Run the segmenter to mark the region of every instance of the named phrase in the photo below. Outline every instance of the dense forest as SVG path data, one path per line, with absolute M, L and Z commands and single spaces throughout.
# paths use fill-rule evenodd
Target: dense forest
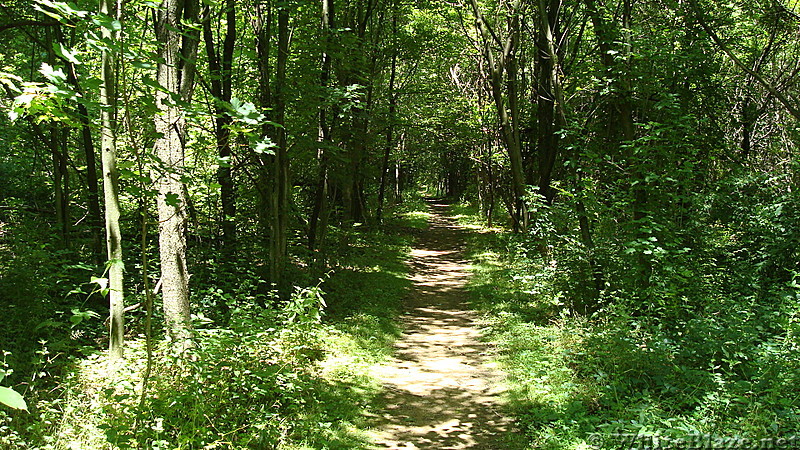
M 504 374 L 503 410 L 523 448 L 651 448 L 658 441 L 704 449 L 732 442 L 740 448 L 797 448 L 800 436 L 800 254 L 800 2 L 793 0 L 444 0 L 5 0 L 0 3 L 0 300 L 0 447 L 50 449 L 375 448 L 370 431 L 386 390 L 373 369 L 394 355 L 411 283 L 413 247 L 445 233 L 443 214 L 461 231 L 451 235 L 472 264 L 463 294 L 480 317 L 481 335 Z M 460 444 L 448 448 L 512 448 L 491 444 Z

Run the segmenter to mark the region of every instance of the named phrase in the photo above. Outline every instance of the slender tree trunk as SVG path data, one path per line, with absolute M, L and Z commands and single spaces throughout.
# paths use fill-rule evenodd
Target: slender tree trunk
M 269 120 L 274 121 L 272 116 L 273 96 L 271 81 L 272 75 L 272 55 L 273 3 L 268 0 L 254 4 L 252 17 L 251 21 L 255 36 L 255 44 L 257 56 L 258 78 L 258 103 L 267 116 Z M 263 239 L 264 261 L 262 276 L 266 279 L 270 278 L 271 266 L 270 262 L 271 238 L 272 184 L 275 178 L 272 173 L 274 155 L 260 154 L 255 158 L 258 165 L 258 180 L 256 186 L 258 193 L 258 201 L 259 223 L 261 230 L 260 235 Z M 261 130 L 264 135 L 272 137 L 270 125 L 264 125 Z
M 567 118 L 565 100 L 560 74 L 561 70 L 561 58 L 556 46 L 553 29 L 558 21 L 554 14 L 558 13 L 559 0 L 552 0 L 548 7 L 545 0 L 539 0 L 541 43 L 542 51 L 547 62 L 544 66 L 547 70 L 546 76 L 548 77 L 547 85 L 550 91 L 551 103 L 553 110 L 554 130 L 567 128 Z M 586 210 L 583 198 L 583 185 L 578 168 L 578 160 L 577 155 L 572 164 L 576 211 L 578 218 L 581 240 L 587 252 L 587 257 L 595 288 L 594 299 L 599 295 L 604 286 L 602 267 L 598 263 L 595 256 L 595 248 L 588 214 Z M 597 306 L 596 302 L 591 305 L 584 305 L 585 313 L 589 310 L 595 310 Z M 558 153 L 553 153 L 552 158 L 556 157 Z M 555 147 L 556 152 L 559 147 Z
M 351 192 L 350 218 L 353 223 L 362 223 L 366 222 L 366 200 L 364 188 L 364 164 L 367 150 L 366 145 L 367 136 L 369 135 L 370 116 L 374 101 L 373 88 L 370 80 L 367 89 L 367 96 L 364 108 L 358 111 L 355 130 L 351 142 L 351 171 L 350 194 Z M 369 79 L 374 78 L 370 74 Z
M 401 170 L 400 161 L 397 161 L 395 164 L 393 182 L 394 180 L 393 192 L 394 190 L 394 201 L 397 203 L 402 203 L 401 177 Z M 404 138 L 401 137 L 401 142 L 404 142 Z
M 742 158 L 745 162 L 749 159 L 752 148 L 752 140 L 755 127 L 760 115 L 753 97 L 752 85 L 755 80 L 750 74 L 744 87 L 746 91 L 740 110 L 741 131 L 742 135 L 740 145 Z M 753 73 L 760 74 L 764 64 L 771 59 L 778 30 L 781 29 L 777 22 L 780 20 L 776 14 L 776 22 L 771 29 L 769 39 L 758 58 L 754 62 L 751 69 Z
M 747 94 L 744 101 L 740 115 L 742 135 L 740 144 L 742 160 L 746 161 L 749 159 L 752 147 L 752 134 L 755 128 L 755 123 L 756 119 L 752 113 L 753 108 L 751 96 Z
M 557 102 L 554 83 L 558 81 L 559 60 L 554 41 L 554 36 L 558 21 L 558 16 L 561 0 L 539 0 L 538 4 L 539 16 L 539 50 L 537 54 L 538 78 L 538 155 L 538 190 L 547 204 L 551 204 L 554 194 L 551 188 L 552 173 L 559 150 L 559 140 L 556 114 Z
M 509 20 L 509 32 L 504 42 L 500 42 L 497 35 L 487 22 L 479 7 L 477 0 L 471 0 L 472 10 L 476 20 L 476 26 L 482 37 L 484 46 L 484 55 L 488 64 L 490 86 L 496 109 L 499 117 L 502 139 L 508 153 L 511 171 L 513 198 L 509 212 L 512 218 L 514 231 L 519 232 L 528 230 L 528 216 L 524 200 L 525 196 L 525 182 L 519 130 L 518 128 L 519 118 L 510 114 L 506 102 L 512 108 L 516 108 L 516 68 L 514 56 L 519 38 L 520 7 L 522 2 L 518 0 L 511 5 L 511 16 Z M 494 47 L 500 44 L 501 50 L 496 57 Z M 503 83 L 507 75 L 508 81 Z M 511 68 L 508 72 L 509 61 Z M 504 93 L 505 88 L 508 99 Z
M 483 138 L 479 148 L 480 153 L 479 160 L 482 176 L 483 192 L 482 211 L 487 222 L 487 226 L 491 228 L 493 225 L 493 219 L 495 203 L 495 185 L 493 165 L 493 152 L 496 133 L 491 130 L 484 113 L 486 104 L 486 90 L 480 88 L 477 90 L 478 100 L 478 105 L 481 112 L 481 129 Z
M 104 253 L 102 249 L 102 238 L 103 220 L 99 203 L 98 180 L 94 141 L 92 137 L 89 113 L 83 102 L 77 102 L 76 106 L 81 129 L 81 135 L 86 165 L 86 176 L 88 196 L 88 213 L 93 248 L 96 261 L 98 265 L 102 263 Z M 64 61 L 64 67 L 67 77 L 67 81 L 79 95 L 85 96 L 78 79 L 76 65 L 70 61 Z M 58 44 L 64 44 L 64 37 L 59 24 L 54 29 L 55 39 Z M 55 55 L 51 53 L 51 64 L 55 63 Z M 63 154 L 67 155 L 65 142 Z
M 349 54 L 350 58 L 346 65 L 343 60 L 338 67 L 344 75 L 341 79 L 343 87 L 358 84 L 366 87 L 366 97 L 364 101 L 355 105 L 352 110 L 352 125 L 345 130 L 342 141 L 346 146 L 348 159 L 343 180 L 339 183 L 342 193 L 344 222 L 351 224 L 367 222 L 366 197 L 364 186 L 365 174 L 364 170 L 367 152 L 367 140 L 369 135 L 370 117 L 374 99 L 374 87 L 373 83 L 377 70 L 376 58 L 372 58 L 368 51 L 375 42 L 369 42 L 369 38 L 380 36 L 383 30 L 381 21 L 372 22 L 379 0 L 364 0 L 350 5 L 349 17 L 350 33 L 354 34 L 354 44 Z M 369 26 L 377 22 L 377 28 Z
M 576 213 L 578 217 L 581 241 L 586 250 L 588 262 L 594 284 L 594 292 L 592 295 L 594 301 L 592 305 L 585 305 L 584 311 L 579 312 L 588 313 L 597 310 L 599 306 L 597 299 L 604 288 L 604 278 L 603 269 L 597 261 L 594 243 L 589 216 L 586 210 L 584 201 L 583 184 L 580 173 L 577 170 L 577 159 L 572 166 L 575 170 L 573 175 L 575 194 L 575 199 Z
M 217 51 L 217 47 L 213 37 L 210 13 L 210 8 L 206 5 L 203 26 L 203 32 L 209 68 L 211 93 L 218 101 L 215 107 L 215 118 L 214 127 L 217 150 L 220 159 L 228 163 L 219 166 L 217 174 L 217 179 L 220 186 L 220 193 L 222 220 L 222 254 L 228 258 L 234 255 L 236 249 L 237 233 L 235 218 L 236 214 L 236 194 L 232 169 L 232 148 L 230 140 L 231 136 L 229 127 L 233 120 L 219 103 L 229 103 L 232 98 L 232 65 L 236 39 L 236 0 L 226 0 L 224 7 L 226 20 L 226 33 L 223 41 L 221 53 Z
M 395 92 L 395 87 L 397 63 L 397 57 L 396 40 L 393 38 L 393 49 L 390 73 L 389 89 L 389 109 L 388 122 L 386 130 L 386 143 L 382 160 L 380 181 L 378 197 L 378 203 L 376 215 L 376 222 L 379 226 L 382 223 L 385 194 L 388 176 L 391 151 L 394 146 L 394 126 L 396 111 L 397 100 Z M 393 36 L 396 36 L 397 26 L 397 18 L 396 3 L 392 21 Z
M 401 157 L 405 154 L 406 142 L 406 133 L 404 132 L 399 135 L 399 141 L 397 145 L 398 149 L 398 154 L 394 166 L 392 181 L 393 184 L 392 189 L 395 203 L 402 203 L 403 200 L 402 195 L 404 173 L 401 164 Z
M 67 146 L 68 129 L 57 122 L 50 125 L 49 134 L 50 147 L 52 151 L 53 179 L 54 183 L 54 207 L 58 232 L 60 239 L 59 243 L 64 248 L 69 248 L 70 244 L 69 191 L 68 153 Z M 54 44 L 61 40 L 61 33 L 60 26 L 46 29 L 45 50 L 47 54 L 47 62 L 55 68 L 56 58 L 53 48 Z
M 391 152 L 395 145 L 395 136 L 394 138 L 396 116 L 397 100 L 395 89 L 397 70 L 398 45 L 397 38 L 398 7 L 397 0 L 393 0 L 392 5 L 392 35 L 391 39 L 392 53 L 388 91 L 389 99 L 388 123 L 386 129 L 386 144 L 381 166 L 381 173 L 378 197 L 378 203 L 376 215 L 376 222 L 378 225 L 382 224 L 383 218 L 383 212 L 386 189 L 388 181 Z
M 495 187 L 496 183 L 494 177 L 494 172 L 492 164 L 491 150 L 489 156 L 489 164 L 487 168 L 488 194 L 488 206 L 486 211 L 486 215 L 487 225 L 489 228 L 493 227 L 493 223 L 494 213 L 496 202 Z
M 103 220 L 99 200 L 98 177 L 95 158 L 96 158 L 94 142 L 91 133 L 91 129 L 88 122 L 82 123 L 82 135 L 86 165 L 86 173 L 88 192 L 88 206 L 92 239 L 93 253 L 100 259 L 102 245 L 101 232 Z M 83 104 L 79 104 L 79 114 L 83 117 L 88 117 L 88 112 Z
M 88 194 L 88 214 L 92 240 L 92 244 L 97 264 L 101 264 L 103 258 L 102 239 L 103 220 L 99 200 L 98 179 L 94 141 L 92 136 L 89 113 L 86 107 L 82 102 L 78 102 L 77 107 L 81 130 L 82 141 L 86 165 L 86 178 Z M 66 64 L 68 82 L 75 88 L 78 93 L 83 94 L 83 90 L 79 84 L 75 65 L 71 62 Z
M 631 94 L 627 71 L 619 67 L 614 59 L 614 55 L 620 53 L 612 46 L 621 39 L 617 30 L 606 19 L 595 0 L 584 0 L 597 37 L 599 56 L 607 76 L 611 77 L 612 81 L 616 86 L 613 107 L 614 114 L 608 115 L 612 125 L 619 130 L 622 140 L 629 141 L 634 138 L 635 130 L 632 113 L 633 109 L 630 98 Z M 624 17 L 628 16 L 630 12 L 625 12 Z
M 270 248 L 270 280 L 277 288 L 279 293 L 285 294 L 284 277 L 287 259 L 287 235 L 289 211 L 289 162 L 287 152 L 287 141 L 285 125 L 286 103 L 286 69 L 289 53 L 289 10 L 287 5 L 279 6 L 278 15 L 278 49 L 276 65 L 274 120 L 279 126 L 273 127 L 273 134 L 276 145 L 275 155 L 273 159 L 273 172 L 274 178 L 271 182 L 271 215 L 270 227 L 271 231 Z
M 484 209 L 484 215 L 489 228 L 493 227 L 493 219 L 496 200 L 495 189 L 495 184 L 493 162 L 493 148 L 492 143 L 487 136 L 486 140 L 482 145 L 484 152 L 481 163 L 483 167 L 484 177 L 484 196 L 485 200 Z
M 193 88 L 195 54 L 197 49 L 197 38 L 193 31 L 185 29 L 184 23 L 194 23 L 197 18 L 197 5 L 195 1 L 163 0 L 157 13 L 156 36 L 159 43 L 157 77 L 162 89 L 156 90 L 156 104 L 159 110 L 154 119 L 156 132 L 159 136 L 155 143 L 154 150 L 164 169 L 159 182 L 157 204 L 159 223 L 159 243 L 162 277 L 162 297 L 167 330 L 173 339 L 185 341 L 189 338 L 191 329 L 188 281 L 189 277 L 186 259 L 186 209 L 187 201 L 182 180 L 184 172 L 184 140 L 186 125 L 178 99 L 184 102 L 190 101 Z
M 110 313 L 109 357 L 113 361 L 123 358 L 124 322 L 123 258 L 122 239 L 120 228 L 119 175 L 117 167 L 116 133 L 117 127 L 117 95 L 115 66 L 117 57 L 113 50 L 106 48 L 101 51 L 101 77 L 102 83 L 100 89 L 101 119 L 101 146 L 105 215 L 105 222 Z M 119 17 L 119 8 L 109 0 L 99 0 L 99 12 L 110 17 Z M 119 34 L 103 27 L 103 38 L 110 41 L 116 41 Z
M 286 80 L 290 33 L 290 13 L 288 5 L 256 5 L 254 22 L 259 72 L 260 104 L 262 108 L 269 109 L 269 120 L 278 125 L 268 124 L 263 125 L 263 132 L 268 135 L 276 146 L 274 155 L 263 155 L 258 159 L 261 166 L 260 177 L 260 207 L 262 223 L 268 231 L 265 246 L 267 250 L 267 277 L 282 296 L 287 290 L 283 280 L 287 259 L 287 236 L 289 213 L 289 164 L 286 132 L 285 128 L 286 102 Z M 277 52 L 275 59 L 274 90 L 270 65 L 271 59 L 273 9 L 277 9 Z
M 315 199 L 309 226 L 308 243 L 309 248 L 312 252 L 319 250 L 323 247 L 325 233 L 327 228 L 329 187 L 329 172 L 327 150 L 332 144 L 331 132 L 328 117 L 327 94 L 323 93 L 320 103 L 318 115 L 318 152 L 317 156 L 319 167 Z M 331 82 L 333 41 L 333 33 L 335 22 L 334 0 L 322 0 L 321 26 L 324 42 L 324 46 L 322 58 L 320 84 L 323 91 L 327 90 Z
M 56 221 L 61 244 L 65 248 L 69 248 L 69 196 L 69 181 L 67 154 L 64 142 L 64 138 L 66 130 L 59 124 L 53 124 L 50 130 L 51 147 L 56 150 L 53 154 L 54 204 L 56 216 Z

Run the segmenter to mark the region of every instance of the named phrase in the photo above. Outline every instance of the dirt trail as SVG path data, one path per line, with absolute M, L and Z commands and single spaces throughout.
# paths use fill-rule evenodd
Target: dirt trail
M 464 289 L 469 273 L 469 262 L 464 259 L 463 249 L 467 233 L 446 215 L 446 205 L 430 202 L 433 215 L 429 229 L 419 234 L 416 247 L 411 254 L 413 289 L 407 298 L 402 324 L 404 332 L 397 342 L 395 357 L 374 372 L 387 389 L 382 398 L 383 410 L 375 420 L 373 435 L 378 448 L 411 449 L 486 449 L 511 450 L 524 448 L 511 431 L 510 420 L 501 413 L 501 375 L 490 361 L 489 348 L 481 341 L 475 314 L 470 311 Z

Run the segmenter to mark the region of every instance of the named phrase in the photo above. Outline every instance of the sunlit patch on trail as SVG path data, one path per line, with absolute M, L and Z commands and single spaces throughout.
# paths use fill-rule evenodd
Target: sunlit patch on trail
M 415 285 L 407 300 L 402 318 L 403 334 L 395 345 L 396 354 L 388 363 L 374 368 L 375 377 L 383 383 L 385 391 L 382 397 L 383 410 L 375 416 L 373 434 L 376 448 L 417 449 L 460 449 L 464 448 L 509 449 L 524 448 L 520 441 L 516 441 L 510 420 L 502 414 L 502 376 L 491 359 L 492 350 L 487 343 L 482 342 L 476 316 L 468 307 L 464 290 L 471 268 L 461 252 L 466 233 L 451 218 L 443 217 L 441 212 L 447 205 L 432 204 L 431 227 L 420 236 L 417 246 L 411 253 L 412 280 Z

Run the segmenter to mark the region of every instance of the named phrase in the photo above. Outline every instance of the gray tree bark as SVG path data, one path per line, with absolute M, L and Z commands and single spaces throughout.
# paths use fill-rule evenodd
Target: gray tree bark
M 112 361 L 122 359 L 124 348 L 124 319 L 123 260 L 122 240 L 119 223 L 120 213 L 116 139 L 117 117 L 117 91 L 115 83 L 115 52 L 108 48 L 102 49 L 100 98 L 101 110 L 101 159 L 103 179 L 107 260 L 107 272 L 109 292 L 110 315 L 109 356 Z M 99 13 L 112 17 L 118 17 L 118 7 L 109 0 L 99 0 Z M 118 33 L 104 28 L 102 32 L 105 39 L 114 40 L 118 39 Z
M 195 60 L 198 38 L 196 29 L 189 29 L 183 23 L 195 23 L 197 16 L 197 1 L 163 0 L 157 14 L 156 23 L 156 36 L 159 44 L 158 55 L 157 80 L 162 88 L 156 91 L 155 99 L 160 112 L 155 116 L 154 123 L 158 137 L 154 146 L 154 151 L 164 170 L 159 179 L 157 203 L 159 222 L 159 244 L 162 278 L 162 299 L 168 334 L 175 340 L 185 341 L 189 338 L 191 329 L 188 281 L 189 277 L 186 258 L 186 207 L 187 201 L 182 182 L 184 171 L 184 148 L 186 124 L 178 99 L 184 102 L 190 101 L 194 84 Z

